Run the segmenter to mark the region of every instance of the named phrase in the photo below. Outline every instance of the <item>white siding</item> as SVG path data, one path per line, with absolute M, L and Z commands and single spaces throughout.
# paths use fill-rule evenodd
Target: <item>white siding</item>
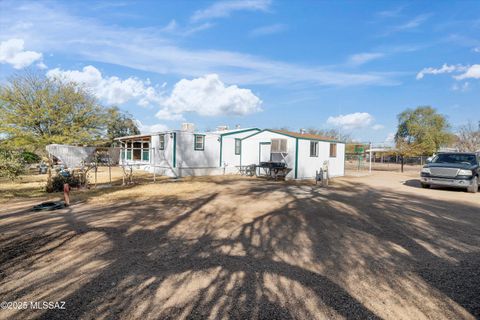
M 344 176 L 344 152 L 345 148 L 343 143 L 337 143 L 337 157 L 333 158 L 330 157 L 330 142 L 318 141 L 319 146 L 318 157 L 310 157 L 310 144 L 313 140 L 299 139 L 298 174 L 298 179 L 303 179 L 314 178 L 316 171 L 319 171 L 322 166 L 324 161 L 328 161 L 329 175 L 331 177 L 340 176 Z
M 220 144 L 219 142 L 219 134 L 197 134 L 205 136 L 204 150 L 194 150 L 194 138 L 196 134 L 187 132 L 177 132 L 176 151 L 176 171 L 179 176 L 202 175 L 210 175 L 221 174 L 223 173 L 223 169 L 219 167 Z
M 160 134 L 152 135 L 152 144 L 155 149 L 153 156 L 151 156 L 151 161 L 152 165 L 149 171 L 153 172 L 154 169 L 157 174 L 169 176 L 176 176 L 173 166 L 173 151 L 174 137 L 174 133 L 170 132 L 168 133 L 164 133 L 165 140 L 164 146 L 164 150 L 159 149 Z
M 271 143 L 272 139 L 285 139 L 287 143 L 287 152 L 284 156 L 288 167 L 293 170 L 287 175 L 287 179 L 295 179 L 296 144 L 298 139 L 298 152 L 297 175 L 298 179 L 314 178 L 316 171 L 320 169 L 325 160 L 329 160 L 329 175 L 332 177 L 344 175 L 345 144 L 337 142 L 337 157 L 330 157 L 330 142 L 318 141 L 319 145 L 318 157 L 310 157 L 310 140 L 292 137 L 269 131 L 260 132 L 254 135 L 255 129 L 238 133 L 232 133 L 221 137 L 220 133 L 211 133 L 199 134 L 205 136 L 204 150 L 195 150 L 194 145 L 195 133 L 179 131 L 164 133 L 165 139 L 165 150 L 159 150 L 159 134 L 151 135 L 150 156 L 149 162 L 135 163 L 135 168 L 145 170 L 166 176 L 215 175 L 233 173 L 238 173 L 237 166 L 242 165 L 259 164 L 259 152 L 261 143 Z M 241 138 L 241 155 L 235 155 L 235 138 Z M 272 154 L 272 160 L 277 161 L 284 160 L 280 154 Z
M 255 133 L 259 131 L 258 129 L 253 129 L 243 132 L 237 133 L 233 133 L 226 135 L 222 137 L 222 160 L 220 165 L 225 168 L 225 173 L 238 173 L 238 166 L 240 165 L 240 161 L 241 155 L 235 155 L 235 139 L 240 139 L 246 137 Z M 242 146 L 242 153 L 243 151 L 243 144 Z
M 264 131 L 255 135 L 251 137 L 248 137 L 244 140 L 242 140 L 242 152 L 241 163 L 242 165 L 259 164 L 259 148 L 261 142 L 266 143 L 271 142 L 271 139 L 287 139 L 287 153 L 285 157 L 288 168 L 292 169 L 290 173 L 287 175 L 287 179 L 293 179 L 294 177 L 295 161 L 296 139 L 287 136 L 272 132 L 268 131 Z M 279 159 L 273 159 L 278 161 Z

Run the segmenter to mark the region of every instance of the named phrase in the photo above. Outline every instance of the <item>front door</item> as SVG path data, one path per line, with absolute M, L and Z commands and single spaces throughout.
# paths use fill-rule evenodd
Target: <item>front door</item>
M 259 148 L 259 162 L 269 162 L 271 159 L 271 143 L 269 142 L 261 142 Z
M 259 147 L 259 164 L 262 162 L 267 162 L 271 161 L 271 143 L 269 142 L 260 142 Z M 257 171 L 257 175 L 261 175 L 262 174 L 261 169 L 262 168 L 258 168 Z

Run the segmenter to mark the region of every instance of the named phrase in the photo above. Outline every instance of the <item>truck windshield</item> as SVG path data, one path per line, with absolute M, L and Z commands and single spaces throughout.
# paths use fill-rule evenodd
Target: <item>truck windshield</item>
M 459 163 L 469 164 L 473 165 L 476 164 L 476 157 L 475 155 L 467 154 L 439 154 L 431 161 L 434 163 Z

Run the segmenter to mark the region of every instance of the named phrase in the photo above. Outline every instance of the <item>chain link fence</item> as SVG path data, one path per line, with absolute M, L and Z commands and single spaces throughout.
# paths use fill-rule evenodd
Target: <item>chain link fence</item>
M 347 144 L 346 148 L 345 163 L 345 169 L 347 174 L 356 172 L 363 173 L 367 173 L 371 171 L 385 171 L 400 172 L 402 167 L 402 157 L 396 153 L 395 149 L 391 147 L 380 146 L 376 146 L 368 144 Z M 403 160 L 404 166 L 403 171 L 420 171 L 421 167 L 425 164 L 430 155 L 424 155 L 424 156 L 410 157 L 405 157 Z

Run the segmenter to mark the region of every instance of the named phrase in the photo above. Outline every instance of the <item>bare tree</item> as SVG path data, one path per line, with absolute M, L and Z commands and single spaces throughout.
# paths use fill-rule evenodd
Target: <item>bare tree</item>
M 342 141 L 348 142 L 352 141 L 352 137 L 348 134 L 343 132 L 338 129 L 323 129 L 309 128 L 308 130 L 307 128 L 307 133 L 323 136 L 333 138 Z
M 459 131 L 457 135 L 456 147 L 461 151 L 472 152 L 480 150 L 480 120 L 476 126 L 471 122 L 461 127 L 460 127 Z

